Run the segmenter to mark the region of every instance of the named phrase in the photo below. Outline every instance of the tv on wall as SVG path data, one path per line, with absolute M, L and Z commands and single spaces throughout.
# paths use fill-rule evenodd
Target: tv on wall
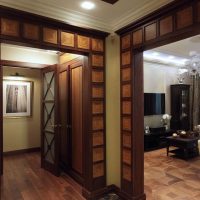
M 144 114 L 145 116 L 152 115 L 160 115 L 165 113 L 165 94 L 163 93 L 144 93 Z

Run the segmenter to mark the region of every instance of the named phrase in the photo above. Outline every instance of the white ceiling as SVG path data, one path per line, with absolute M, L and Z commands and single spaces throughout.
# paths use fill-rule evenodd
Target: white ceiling
M 198 35 L 193 37 L 173 43 L 172 43 L 168 45 L 162 46 L 154 49 L 154 51 L 160 52 L 162 53 L 171 54 L 171 55 L 183 57 L 187 59 L 191 57 L 189 55 L 191 51 L 194 51 L 200 54 L 200 35 Z
M 8 6 L 14 8 L 53 18 L 78 26 L 91 28 L 98 29 L 103 31 L 112 32 L 127 25 L 132 22 L 146 15 L 168 3 L 172 2 L 174 0 L 119 0 L 116 4 L 112 5 L 99 0 L 89 0 L 96 4 L 95 10 L 85 10 L 80 7 L 80 4 L 85 0 L 33 0 L 35 1 L 27 0 L 0 0 L 0 5 Z
M 147 61 L 159 63 L 164 64 L 170 66 L 174 66 L 176 67 L 185 65 L 185 62 L 191 58 L 190 56 L 190 52 L 195 52 L 199 54 L 200 54 L 200 35 L 199 35 L 183 40 L 163 46 L 147 51 L 144 52 L 144 57 L 145 61 Z

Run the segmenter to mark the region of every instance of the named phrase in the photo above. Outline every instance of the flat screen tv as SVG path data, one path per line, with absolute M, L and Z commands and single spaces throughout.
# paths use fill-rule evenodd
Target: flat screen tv
M 152 115 L 158 115 L 165 114 L 165 94 L 163 93 L 144 93 L 144 114 L 145 116 Z

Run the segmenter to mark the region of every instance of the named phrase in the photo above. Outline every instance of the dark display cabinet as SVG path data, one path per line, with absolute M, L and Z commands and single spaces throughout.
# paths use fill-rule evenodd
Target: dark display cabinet
M 171 116 L 172 114 L 171 123 L 171 129 L 176 130 L 189 130 L 190 128 L 190 85 L 180 84 L 176 84 L 178 85 L 171 85 Z

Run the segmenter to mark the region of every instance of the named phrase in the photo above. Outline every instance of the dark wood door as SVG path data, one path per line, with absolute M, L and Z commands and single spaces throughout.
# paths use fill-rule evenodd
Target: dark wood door
M 83 89 L 83 66 L 80 62 L 70 66 L 70 79 L 71 87 L 70 91 L 71 95 L 71 133 L 72 155 L 71 159 L 72 163 L 71 164 L 72 170 L 73 170 L 79 174 L 82 175 L 82 166 L 83 168 L 82 161 L 82 152 L 83 144 L 82 146 L 83 140 L 83 126 L 82 121 L 83 107 L 82 103 Z
M 64 64 L 59 66 L 59 86 L 60 84 L 59 91 L 59 111 L 61 128 L 60 131 L 60 160 L 59 162 L 62 169 L 66 171 L 70 168 L 70 133 L 69 135 L 70 129 L 70 116 L 69 118 L 70 113 L 69 92 L 70 88 L 69 77 L 69 66 L 68 64 Z
M 77 58 L 60 66 L 59 69 L 59 83 L 60 87 L 59 92 L 60 117 L 61 131 L 60 137 L 61 141 L 60 150 L 61 148 L 60 155 L 60 163 L 63 169 L 68 173 L 81 184 L 83 183 L 83 138 L 84 133 L 83 112 L 83 105 L 87 100 L 84 99 L 83 86 L 84 88 L 84 80 L 83 75 L 85 71 L 85 67 L 87 64 L 87 58 L 81 56 Z
M 59 175 L 59 141 L 60 143 L 59 136 L 59 131 L 60 127 L 59 123 L 58 106 L 59 106 L 58 101 L 58 86 L 57 65 L 53 65 L 45 68 L 42 70 L 43 80 L 42 106 L 42 136 L 41 141 L 42 139 L 42 152 L 41 159 L 42 167 L 55 175 Z

